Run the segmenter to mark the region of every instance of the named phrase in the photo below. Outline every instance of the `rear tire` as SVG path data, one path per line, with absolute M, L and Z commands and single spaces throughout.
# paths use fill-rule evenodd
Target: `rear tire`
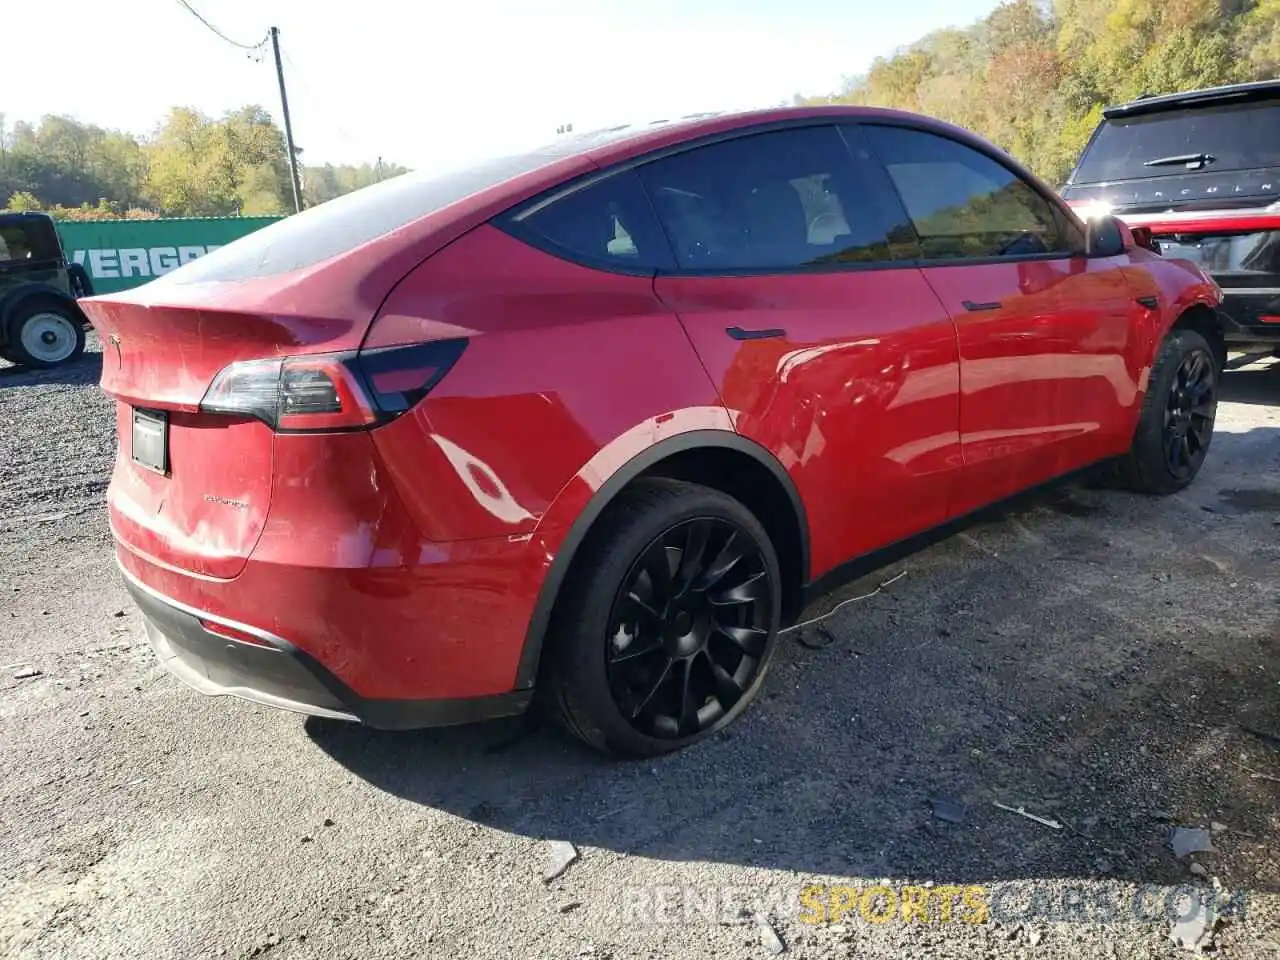
M 74 307 L 51 297 L 40 296 L 27 298 L 16 306 L 9 320 L 7 353 L 15 363 L 38 369 L 48 369 L 73 361 L 84 352 L 86 340 L 83 324 Z
M 1177 492 L 1191 483 L 1201 468 L 1210 446 L 1217 405 L 1218 367 L 1212 348 L 1201 334 L 1191 328 L 1172 330 L 1162 344 L 1151 372 L 1131 450 L 1118 467 L 1120 485 L 1137 492 L 1162 495 Z
M 651 756 L 679 749 L 711 736 L 732 722 L 757 695 L 775 650 L 781 605 L 780 574 L 776 553 L 761 523 L 740 502 L 714 489 L 674 480 L 654 479 L 638 482 L 613 501 L 583 544 L 557 604 L 539 694 L 544 706 L 565 729 L 596 749 L 622 756 Z

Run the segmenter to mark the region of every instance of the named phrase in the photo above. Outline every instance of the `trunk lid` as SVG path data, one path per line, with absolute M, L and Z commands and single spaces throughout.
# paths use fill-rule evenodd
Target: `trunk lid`
M 208 577 L 233 578 L 243 569 L 265 526 L 273 484 L 274 430 L 258 419 L 202 412 L 199 404 L 219 371 L 236 361 L 357 349 L 375 311 L 358 309 L 341 297 L 331 298 L 345 314 L 317 309 L 317 288 L 303 299 L 292 284 L 264 278 L 242 281 L 171 285 L 154 284 L 82 302 L 102 339 L 103 357 L 102 389 L 117 400 L 118 450 L 108 498 L 111 524 L 117 539 L 127 548 L 161 564 Z M 147 445 L 144 437 L 135 438 L 135 411 L 165 426 L 163 471 L 134 458 Z
M 102 339 L 103 363 L 101 385 L 105 392 L 127 403 L 165 409 L 195 411 L 216 374 L 233 361 L 357 349 L 372 319 L 373 309 L 344 314 L 333 310 L 317 311 L 314 303 L 291 298 L 279 282 L 268 279 L 166 286 L 150 284 L 122 293 L 79 301 Z

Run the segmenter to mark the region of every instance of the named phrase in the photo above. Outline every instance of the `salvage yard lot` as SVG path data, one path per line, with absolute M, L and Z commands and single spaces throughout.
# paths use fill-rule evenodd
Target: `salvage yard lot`
M 115 569 L 102 503 L 114 448 L 112 407 L 95 386 L 102 358 L 94 343 L 80 364 L 40 374 L 0 368 L 0 854 L 0 956 L 581 957 L 769 957 L 768 935 L 752 917 L 655 908 L 662 898 L 758 897 L 790 956 L 1180 956 L 1167 920 L 1095 922 L 869 923 L 854 910 L 837 925 L 803 924 L 793 892 L 802 884 L 977 884 L 1055 903 L 1078 891 L 1128 904 L 1141 885 L 1219 884 L 1248 894 L 1244 915 L 1225 918 L 1213 940 L 1224 956 L 1280 956 L 1280 361 L 1255 360 L 1227 373 L 1213 450 L 1196 484 L 1166 500 L 1074 486 L 958 535 L 839 594 L 854 597 L 904 569 L 905 577 L 831 619 L 831 637 L 789 638 L 759 702 L 731 731 L 672 758 L 610 764 L 557 735 L 517 723 L 392 736 L 191 693 L 157 667 Z M 1210 827 L 1217 852 L 1198 855 L 1202 878 L 1167 848 L 1169 824 Z M 581 855 L 560 877 L 544 883 L 548 840 L 571 840 Z M 995 807 L 996 801 L 1065 825 L 1059 830 Z

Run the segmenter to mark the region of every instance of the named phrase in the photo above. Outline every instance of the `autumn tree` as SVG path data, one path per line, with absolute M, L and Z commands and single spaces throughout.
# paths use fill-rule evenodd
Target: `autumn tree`
M 977 131 L 1013 154 L 1056 185 L 1062 183 L 1106 105 L 1142 96 L 1271 77 L 1280 73 L 1280 0 L 1008 0 L 970 28 L 938 30 L 895 54 L 875 60 L 866 73 L 848 82 L 840 91 L 803 102 L 843 102 L 893 107 L 926 113 Z
M 292 193 L 283 134 L 262 106 L 245 106 L 214 120 L 190 108 L 174 107 L 149 138 L 141 139 L 122 132 L 105 130 L 67 117 L 48 116 L 36 123 L 10 122 L 0 113 L 0 209 L 45 210 L 65 219 L 106 219 L 125 217 L 280 214 L 292 211 Z M 308 203 L 317 203 L 405 171 L 401 166 L 379 163 L 374 165 L 313 167 L 304 172 Z

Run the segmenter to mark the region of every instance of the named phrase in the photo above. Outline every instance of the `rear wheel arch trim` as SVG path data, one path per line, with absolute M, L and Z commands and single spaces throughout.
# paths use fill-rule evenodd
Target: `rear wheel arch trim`
M 770 472 L 786 492 L 799 523 L 800 555 L 799 583 L 802 589 L 809 581 L 810 532 L 803 503 L 793 481 L 780 461 L 762 445 L 728 430 L 704 429 L 692 431 L 668 438 L 641 452 L 621 466 L 593 495 L 573 523 L 557 551 L 540 588 L 525 636 L 514 689 L 527 689 L 534 686 L 553 609 L 575 557 L 587 536 L 607 507 L 629 484 L 663 461 L 675 455 L 697 449 L 716 448 L 749 456 Z
M 1217 308 L 1203 301 L 1198 300 L 1184 306 L 1178 313 L 1162 337 L 1161 342 L 1178 329 L 1192 329 L 1203 335 L 1213 351 L 1220 372 L 1226 361 L 1225 329 Z M 1157 342 L 1155 350 L 1157 355 L 1161 345 Z

